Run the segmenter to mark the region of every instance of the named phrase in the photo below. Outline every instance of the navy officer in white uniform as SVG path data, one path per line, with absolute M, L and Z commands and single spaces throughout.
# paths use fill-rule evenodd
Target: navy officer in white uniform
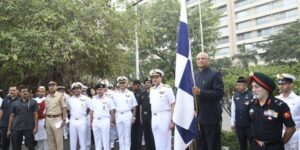
M 69 126 L 70 133 L 70 149 L 73 150 L 77 150 L 77 139 L 79 139 L 80 150 L 87 150 L 88 148 L 88 118 L 89 110 L 90 98 L 82 94 L 82 90 L 83 84 L 79 82 L 76 82 L 71 85 L 71 89 L 73 90 L 74 95 L 68 99 L 67 104 L 68 108 L 70 111 L 70 128 Z
M 113 101 L 115 105 L 116 109 L 115 118 L 116 116 L 116 124 L 118 133 L 119 145 L 119 149 L 122 150 L 130 150 L 131 144 L 131 128 L 132 124 L 136 121 L 136 110 L 137 102 L 135 97 L 133 93 L 127 89 L 128 84 L 128 80 L 126 76 L 121 76 L 117 78 L 117 80 L 119 85 L 119 89 L 113 93 Z
M 300 148 L 300 142 L 299 144 L 300 134 L 299 130 L 300 126 L 300 98 L 298 95 L 297 96 L 293 90 L 293 84 L 296 79 L 296 77 L 290 74 L 286 74 L 282 73 L 284 74 L 278 74 L 277 77 L 277 83 L 279 87 L 281 93 L 277 98 L 282 100 L 289 106 L 291 113 L 292 116 L 296 126 L 296 131 L 288 142 L 283 146 L 285 146 L 285 150 L 299 150 Z
M 152 115 L 152 129 L 154 137 L 155 144 L 156 150 L 171 150 L 171 131 L 174 127 L 174 122 L 171 120 L 173 113 L 175 102 L 175 97 L 172 88 L 168 85 L 162 83 L 162 78 L 164 74 L 162 70 L 156 69 L 154 69 L 150 71 L 150 75 L 152 82 L 154 86 L 150 88 L 150 94 L 149 92 Z
M 91 117 L 91 123 L 94 135 L 95 141 L 95 149 L 98 150 L 102 150 L 102 148 L 105 150 L 110 150 L 110 126 L 114 124 L 114 111 L 115 107 L 111 98 L 105 95 L 105 91 L 106 85 L 104 84 L 98 83 L 95 88 L 97 95 L 93 97 L 90 108 L 91 108 L 91 113 L 90 111 Z

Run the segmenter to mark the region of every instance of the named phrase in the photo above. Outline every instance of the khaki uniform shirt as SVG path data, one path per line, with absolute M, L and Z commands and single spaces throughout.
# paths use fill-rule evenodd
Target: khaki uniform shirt
M 49 94 L 49 96 L 48 94 L 45 101 L 46 103 L 46 115 L 55 115 L 62 114 L 63 110 L 63 108 L 66 108 L 67 106 L 66 100 L 64 95 L 62 93 L 56 92 L 55 92 L 53 96 Z

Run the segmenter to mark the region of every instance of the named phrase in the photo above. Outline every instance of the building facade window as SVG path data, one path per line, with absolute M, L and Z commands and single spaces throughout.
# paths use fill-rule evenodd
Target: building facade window
M 221 36 L 228 35 L 228 26 L 220 28 L 219 27 L 218 31 Z
M 217 56 L 221 56 L 224 55 L 229 54 L 229 47 L 227 47 L 218 49 L 217 50 L 215 55 Z
M 236 19 L 238 19 L 248 16 L 248 10 L 242 10 L 244 11 L 240 11 L 236 13 Z
M 256 25 L 260 25 L 268 23 L 272 21 L 272 16 L 271 15 L 269 16 L 261 17 L 256 19 Z
M 225 6 L 222 6 L 217 9 L 219 13 L 220 12 L 222 14 L 226 12 L 227 10 L 227 5 L 223 5 Z
M 272 3 L 268 3 L 268 4 L 261 5 L 257 7 L 256 8 L 256 13 L 265 13 L 265 12 L 270 10 L 272 7 L 271 8 L 272 4 Z
M 229 43 L 229 38 L 227 37 L 222 37 L 224 38 L 219 38 L 217 44 L 224 44 Z
M 236 0 L 235 2 L 235 6 L 236 8 L 244 6 L 255 2 L 259 0 Z
M 224 16 L 219 19 L 220 23 L 220 25 L 224 25 L 228 24 L 228 16 Z
M 297 5 L 297 0 L 282 0 L 283 4 L 284 7 L 288 7 Z
M 252 32 L 245 32 L 247 33 L 242 33 L 237 35 L 237 39 L 238 41 L 251 39 L 252 37 Z
M 238 31 L 239 30 L 249 28 L 253 26 L 253 23 L 252 22 L 254 21 L 250 20 L 249 21 L 245 21 L 240 23 L 237 23 L 236 27 Z

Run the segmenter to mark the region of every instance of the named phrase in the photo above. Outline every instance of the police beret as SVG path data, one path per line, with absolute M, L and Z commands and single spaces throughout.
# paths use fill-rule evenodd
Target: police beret
M 251 84 L 254 81 L 255 82 L 265 89 L 270 92 L 272 92 L 276 89 L 276 85 L 274 81 L 268 76 L 260 72 L 253 72 L 255 73 L 250 73 Z
M 128 80 L 128 78 L 124 76 L 120 76 L 117 78 L 117 82 L 127 82 Z
M 277 82 L 278 84 L 289 83 L 294 83 L 292 82 L 296 80 L 296 77 L 292 75 L 288 74 L 283 74 L 285 73 L 281 74 L 277 74 L 276 78 L 277 76 Z
M 47 84 L 50 85 L 56 85 L 58 84 L 54 81 L 51 81 Z
M 245 77 L 241 76 L 239 78 L 238 76 L 237 83 L 247 83 L 247 81 Z
M 71 89 L 78 88 L 82 89 L 83 88 L 83 84 L 79 82 L 75 82 L 71 85 Z
M 154 69 L 150 71 L 149 74 L 150 77 L 154 76 L 158 76 L 156 75 L 160 76 L 164 76 L 164 72 L 162 70 L 158 69 Z
M 105 84 L 100 83 L 96 85 L 95 88 L 95 89 L 102 88 L 106 88 L 106 84 Z

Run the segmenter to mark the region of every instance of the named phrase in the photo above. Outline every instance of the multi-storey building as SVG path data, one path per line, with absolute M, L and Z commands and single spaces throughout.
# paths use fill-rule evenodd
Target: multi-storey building
M 271 35 L 276 33 L 289 24 L 296 21 L 300 19 L 300 0 L 209 0 L 213 3 L 213 7 L 218 10 L 221 14 L 219 28 L 219 35 L 217 43 L 217 47 L 216 58 L 230 57 L 235 55 L 239 53 L 239 49 L 242 45 L 248 50 L 255 50 L 259 52 L 263 52 L 263 50 L 259 50 L 254 46 L 262 42 L 266 42 L 266 38 Z M 199 0 L 187 0 L 188 7 L 198 7 Z

